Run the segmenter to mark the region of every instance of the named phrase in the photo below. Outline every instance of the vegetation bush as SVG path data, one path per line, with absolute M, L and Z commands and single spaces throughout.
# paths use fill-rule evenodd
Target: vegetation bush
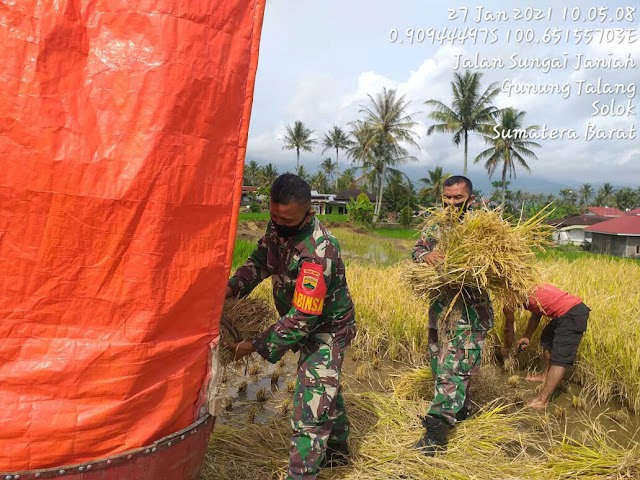
M 356 200 L 352 200 L 348 205 L 348 211 L 349 219 L 353 222 L 361 223 L 369 225 L 373 224 L 374 212 L 374 206 L 365 194 L 361 193 Z
M 402 209 L 400 213 L 399 221 L 402 226 L 407 227 L 411 226 L 413 218 L 413 210 L 409 207 L 407 206 Z

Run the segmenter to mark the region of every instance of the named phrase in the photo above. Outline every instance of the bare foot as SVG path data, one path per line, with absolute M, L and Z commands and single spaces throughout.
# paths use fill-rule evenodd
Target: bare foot
M 526 377 L 525 376 L 525 380 L 532 382 L 540 383 L 544 383 L 546 380 L 546 376 L 542 374 L 537 374 L 539 375 L 530 375 Z
M 543 410 L 547 407 L 547 402 L 544 402 L 537 397 L 536 397 L 526 402 L 525 403 L 525 408 L 531 408 L 537 410 Z

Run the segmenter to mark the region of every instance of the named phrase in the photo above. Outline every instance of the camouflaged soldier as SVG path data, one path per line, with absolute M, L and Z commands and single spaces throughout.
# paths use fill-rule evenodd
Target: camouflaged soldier
M 347 285 L 344 265 L 337 240 L 315 217 L 310 208 L 311 195 L 309 185 L 297 175 L 285 174 L 276 179 L 271 188 L 270 210 L 271 218 L 265 234 L 247 261 L 229 281 L 226 296 L 246 296 L 264 279 L 271 277 L 275 304 L 281 318 L 256 339 L 229 345 L 235 352 L 236 360 L 254 351 L 273 364 L 290 349 L 300 352 L 292 416 L 293 431 L 287 479 L 315 479 L 324 458 L 324 464 L 346 463 L 348 452 L 347 440 L 349 428 L 339 381 L 344 354 L 356 331 L 354 308 Z
M 424 435 L 415 445 L 425 454 L 430 455 L 446 447 L 449 429 L 458 421 L 466 418 L 470 410 L 469 385 L 471 377 L 478 373 L 487 331 L 493 326 L 493 311 L 488 295 L 483 292 L 464 292 L 450 311 L 449 308 L 456 292 L 442 293 L 430 299 L 429 318 L 429 348 L 430 362 L 435 385 L 434 397 L 423 420 L 423 426 L 427 429 Z M 461 209 L 461 216 L 471 206 L 475 198 L 472 194 L 472 182 L 464 176 L 451 176 L 444 182 L 443 199 L 444 203 Z M 444 258 L 442 253 L 434 250 L 437 240 L 438 231 L 424 232 L 414 248 L 412 256 L 415 262 L 423 262 L 435 266 L 441 263 Z M 442 329 L 443 324 L 453 325 L 451 329 Z M 449 312 L 446 321 L 441 317 Z

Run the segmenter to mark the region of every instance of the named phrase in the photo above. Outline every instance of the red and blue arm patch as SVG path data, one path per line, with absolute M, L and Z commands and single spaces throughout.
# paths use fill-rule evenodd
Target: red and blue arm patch
M 316 315 L 321 314 L 324 306 L 324 301 L 327 291 L 327 287 L 324 278 L 322 265 L 309 262 L 303 262 L 298 276 L 292 302 L 294 307 L 299 311 L 307 314 Z

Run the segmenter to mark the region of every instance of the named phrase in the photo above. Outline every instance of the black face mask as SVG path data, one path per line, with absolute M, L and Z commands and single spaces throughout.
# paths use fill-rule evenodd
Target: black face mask
M 302 226 L 307 220 L 307 216 L 310 211 L 307 211 L 304 216 L 304 217 L 300 223 L 294 226 L 289 226 L 283 225 L 276 223 L 273 219 L 271 220 L 272 224 L 275 229 L 278 236 L 282 238 L 288 238 L 293 236 L 297 234 Z
M 446 205 L 446 208 L 450 209 L 453 211 L 457 212 L 458 215 L 461 220 L 463 219 L 465 215 L 469 208 L 469 204 L 468 200 L 460 203 L 454 203 Z
M 452 206 L 460 210 L 461 210 L 462 213 L 464 213 L 469 209 L 469 205 L 468 201 L 464 201 L 464 202 L 456 204 L 452 204 Z

